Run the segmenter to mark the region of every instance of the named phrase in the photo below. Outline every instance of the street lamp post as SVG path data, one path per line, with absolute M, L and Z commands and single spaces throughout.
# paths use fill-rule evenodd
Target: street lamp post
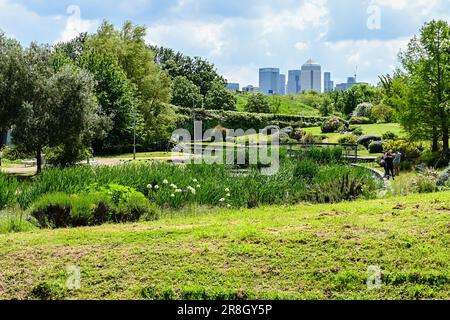
M 133 141 L 133 160 L 136 160 L 136 109 L 134 105 L 133 110 L 133 136 L 134 134 Z

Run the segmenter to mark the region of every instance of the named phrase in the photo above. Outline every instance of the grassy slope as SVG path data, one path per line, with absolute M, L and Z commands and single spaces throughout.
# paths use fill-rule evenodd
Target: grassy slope
M 280 99 L 281 103 L 280 109 L 278 113 L 282 114 L 293 115 L 312 116 L 316 116 L 320 117 L 321 116 L 320 112 L 316 109 L 305 104 L 300 101 L 301 97 L 292 95 L 290 96 L 276 96 Z M 237 107 L 238 111 L 244 111 L 244 107 L 247 102 L 247 95 L 243 94 L 237 94 Z M 272 103 L 273 101 L 273 97 L 268 97 L 269 102 Z
M 394 123 L 390 123 L 386 124 L 378 124 L 358 125 L 358 127 L 362 127 L 364 135 L 382 135 L 387 132 L 392 132 L 400 136 L 404 136 L 403 130 L 400 124 Z M 330 134 L 325 134 L 328 138 L 328 142 L 333 143 L 337 143 L 339 138 L 342 136 L 340 133 L 332 133 Z M 305 131 L 317 135 L 322 135 L 321 127 L 313 127 L 311 128 L 306 128 Z
M 241 211 L 220 211 L 213 214 L 195 214 L 164 218 L 156 222 L 49 231 L 45 230 L 19 234 L 0 235 L 0 298 L 32 298 L 32 289 L 39 297 L 48 296 L 72 299 L 86 298 L 103 299 L 143 298 L 143 289 L 152 297 L 192 298 L 195 293 L 217 298 L 217 292 L 235 292 L 238 297 L 253 297 L 314 299 L 318 298 L 335 299 L 366 298 L 370 299 L 415 298 L 450 298 L 450 244 L 449 225 L 450 197 L 448 193 L 441 193 L 335 205 L 301 205 L 289 208 L 273 207 Z M 384 270 L 385 282 L 381 290 L 368 290 L 366 284 L 366 270 L 371 265 L 378 265 Z M 81 268 L 81 289 L 74 291 L 62 289 L 66 279 L 66 266 L 75 264 Z

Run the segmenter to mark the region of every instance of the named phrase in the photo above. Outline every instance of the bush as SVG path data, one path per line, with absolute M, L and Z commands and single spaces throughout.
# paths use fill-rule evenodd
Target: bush
M 420 157 L 420 161 L 428 166 L 430 166 L 434 167 L 439 161 L 441 157 L 441 154 L 438 152 L 433 152 L 429 149 L 424 151 L 423 152 Z
M 376 123 L 389 123 L 395 121 L 395 112 L 393 108 L 389 106 L 382 104 L 378 104 L 380 105 L 377 105 L 372 108 L 370 118 Z
M 338 143 L 341 144 L 356 144 L 357 142 L 357 140 L 355 136 L 351 134 L 348 134 L 344 135 L 338 139 Z
M 315 135 L 310 132 L 307 132 L 303 138 L 302 137 L 302 142 L 306 144 L 312 144 L 321 143 L 322 141 L 322 137 L 318 135 Z
M 389 140 L 398 140 L 398 135 L 390 131 L 389 131 L 385 133 L 384 133 L 382 137 L 384 141 Z
M 382 141 L 382 137 L 377 135 L 363 135 L 357 139 L 357 143 L 366 147 L 367 149 L 373 141 Z
M 412 161 L 417 160 L 420 156 L 423 150 L 423 148 L 418 144 L 405 140 L 388 140 L 385 144 L 385 149 L 391 151 L 395 153 L 397 152 L 401 152 L 402 153 L 402 157 L 404 160 L 408 160 Z
M 7 160 L 14 161 L 21 160 L 30 158 L 34 157 L 31 154 L 27 153 L 21 151 L 16 148 L 14 148 L 6 146 L 1 150 L 3 153 L 2 155 L 4 159 L 9 159 Z
M 437 185 L 440 186 L 445 186 L 450 184 L 450 167 L 447 168 L 447 169 L 442 172 L 439 176 L 439 177 L 437 181 Z
M 264 94 L 260 93 L 253 93 L 255 94 L 251 94 L 248 98 L 248 101 L 244 108 L 246 112 L 255 113 L 270 113 L 271 111 L 270 105 L 268 100 L 266 96 Z
M 111 185 L 107 187 L 98 188 L 98 192 L 77 194 L 53 193 L 45 195 L 33 204 L 31 211 L 31 215 L 37 220 L 40 226 L 54 228 L 88 226 L 97 225 L 109 222 L 119 223 L 137 221 L 142 217 L 155 219 L 157 216 L 157 209 L 147 200 L 143 194 L 138 192 L 131 188 L 115 185 Z
M 304 129 L 300 128 L 295 128 L 290 135 L 290 138 L 299 141 L 301 141 L 305 135 L 305 133 Z
M 382 153 L 384 150 L 383 145 L 384 147 L 384 142 L 382 141 L 374 141 L 370 143 L 368 147 L 369 153 L 373 154 L 376 153 Z
M 354 118 L 355 117 L 358 117 L 369 118 L 371 114 L 371 109 L 372 111 L 373 105 L 370 103 L 362 103 L 358 105 L 353 113 Z
M 353 129 L 352 128 L 352 132 L 355 136 L 359 136 L 363 135 L 364 132 L 362 128 L 361 127 L 357 127 Z
M 366 117 L 352 117 L 350 121 L 351 124 L 353 125 L 370 124 L 373 122 L 368 118 Z
M 341 119 L 337 117 L 332 117 L 324 121 L 321 127 L 322 133 L 335 133 L 343 130 L 344 126 L 344 121 Z
M 319 171 L 319 166 L 316 162 L 309 159 L 305 159 L 305 160 L 298 162 L 294 169 L 293 175 L 294 179 L 301 179 L 305 180 L 309 182 L 314 178 L 315 178 Z

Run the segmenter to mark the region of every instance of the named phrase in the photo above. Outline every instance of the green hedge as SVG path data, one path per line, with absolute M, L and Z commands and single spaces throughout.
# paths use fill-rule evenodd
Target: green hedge
M 269 114 L 261 114 L 230 111 L 214 110 L 194 109 L 179 107 L 174 107 L 178 115 L 178 128 L 186 129 L 192 132 L 193 130 L 193 122 L 194 116 L 197 121 L 202 121 L 204 130 L 221 126 L 228 129 L 241 129 L 246 130 L 251 129 L 260 130 L 273 124 L 282 128 L 288 126 L 297 127 L 311 127 L 320 126 L 326 118 L 322 117 L 312 117 L 291 115 Z

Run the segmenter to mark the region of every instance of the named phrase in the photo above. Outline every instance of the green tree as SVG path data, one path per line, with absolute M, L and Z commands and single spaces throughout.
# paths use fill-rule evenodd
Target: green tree
M 428 132 L 431 132 L 432 147 L 433 151 L 438 151 L 438 140 L 442 139 L 444 159 L 448 162 L 449 155 L 450 121 L 450 112 L 448 108 L 450 75 L 450 28 L 448 23 L 444 21 L 431 21 L 422 28 L 419 36 L 414 37 L 409 43 L 406 51 L 400 54 L 400 60 L 406 73 L 407 87 L 404 93 L 407 98 L 408 104 L 399 104 L 399 115 L 400 121 L 408 132 L 413 136 L 417 134 L 416 126 L 422 125 L 426 127 Z
M 40 173 L 42 168 L 42 151 L 45 146 L 54 147 L 63 147 L 66 164 L 70 164 L 77 160 L 79 153 L 84 148 L 90 134 L 90 125 L 94 125 L 95 113 L 95 107 L 94 82 L 89 73 L 69 65 L 65 66 L 59 71 L 55 73 L 52 64 L 52 51 L 50 47 L 44 47 L 33 44 L 26 52 L 25 57 L 27 65 L 26 83 L 27 89 L 27 94 L 24 98 L 15 122 L 13 140 L 24 151 L 36 153 L 37 163 L 37 172 Z
M 82 68 L 89 71 L 93 76 L 96 82 L 95 91 L 100 110 L 102 114 L 108 116 L 112 122 L 112 127 L 107 136 L 102 139 L 97 139 L 94 143 L 94 150 L 99 151 L 108 147 L 132 143 L 133 139 L 134 107 L 137 109 L 138 101 L 136 85 L 129 80 L 116 59 L 113 55 L 99 52 L 95 50 L 84 51 L 76 63 Z M 142 118 L 141 113 L 137 110 L 137 118 Z
M 8 130 L 11 126 L 13 122 L 17 117 L 22 102 L 22 98 L 26 92 L 25 81 L 26 67 L 24 53 L 22 47 L 17 41 L 7 38 L 0 30 L 0 133 L 4 130 Z
M 213 83 L 212 87 L 208 93 L 205 98 L 205 108 L 211 110 L 222 110 L 235 111 L 236 109 L 237 99 L 235 95 L 230 91 L 226 89 L 224 83 L 217 81 Z
M 138 96 L 137 104 L 139 111 L 143 116 L 143 137 L 149 142 L 150 137 L 158 137 L 160 131 L 159 124 L 163 127 L 167 125 L 155 120 L 163 118 L 167 119 L 169 115 L 173 115 L 173 112 L 165 105 L 171 101 L 172 87 L 169 75 L 158 66 L 154 61 L 154 54 L 152 50 L 146 46 L 145 42 L 146 32 L 146 28 L 142 26 L 135 26 L 130 22 L 126 22 L 121 30 L 116 30 L 111 23 L 105 22 L 100 27 L 97 32 L 86 41 L 85 48 L 91 49 L 104 54 L 111 54 L 116 57 L 120 65 L 129 79 L 136 85 L 138 92 Z M 173 126 L 176 120 L 176 116 L 171 122 Z M 165 115 L 161 112 L 169 112 Z
M 218 74 L 213 64 L 212 64 L 205 60 L 198 57 L 193 58 L 186 56 L 179 52 L 175 52 L 173 49 L 155 46 L 151 47 L 155 53 L 155 62 L 164 70 L 168 72 L 172 79 L 174 79 L 179 76 L 184 76 L 195 84 L 200 90 L 201 94 L 205 97 L 210 90 L 212 89 L 215 82 L 220 82 L 225 85 L 225 81 L 223 77 Z
M 183 76 L 179 76 L 174 79 L 173 84 L 173 91 L 172 104 L 179 106 L 191 108 L 201 108 L 203 103 L 203 98 L 198 87 L 190 80 Z
M 255 93 L 250 95 L 249 95 L 247 103 L 244 107 L 244 108 L 246 112 L 257 113 L 270 113 L 270 106 L 269 102 L 267 98 L 264 94 L 260 93 Z

